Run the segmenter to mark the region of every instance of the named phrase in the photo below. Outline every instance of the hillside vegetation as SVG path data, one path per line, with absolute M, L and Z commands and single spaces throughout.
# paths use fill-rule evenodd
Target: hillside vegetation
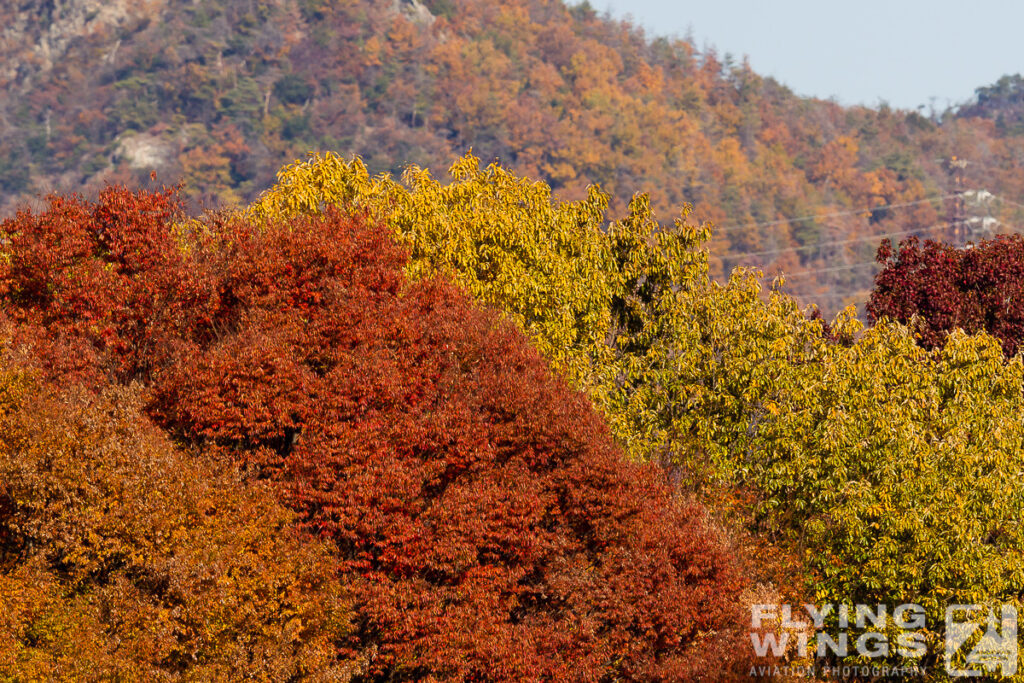
M 1010 235 L 963 246 L 1021 218 L 1020 78 L 1002 79 L 960 110 L 931 116 L 802 99 L 730 60 L 561 2 L 241 0 L 27 1 L 1 33 L 0 180 L 8 212 L 0 224 L 0 679 L 35 680 L 640 681 L 752 680 L 751 667 L 789 664 L 925 666 L 925 681 L 946 681 L 947 606 L 974 603 L 1024 609 L 1024 359 L 1021 355 L 1024 239 Z M 834 610 L 819 627 L 889 643 L 913 634 L 921 650 L 805 657 L 791 647 L 762 658 L 751 648 L 752 609 L 769 604 L 921 605 L 926 623 L 910 628 L 890 610 L 876 623 L 843 624 Z M 753 635 L 792 635 L 799 630 L 773 619 Z M 952 176 L 973 192 L 946 206 Z M 791 271 L 788 285 L 744 264 Z M 866 324 L 847 300 L 868 301 Z M 966 667 L 970 646 L 949 656 Z M 63 190 L 27 202 L 48 185 Z
M 211 205 L 249 201 L 271 183 L 275 169 L 310 150 L 362 156 L 370 170 L 397 173 L 409 162 L 440 172 L 467 150 L 549 184 L 561 199 L 582 199 L 593 182 L 610 194 L 612 215 L 621 215 L 635 191 L 646 191 L 659 215 L 670 219 L 686 201 L 694 204 L 696 216 L 720 226 L 710 244 L 712 275 L 723 280 L 738 264 L 791 273 L 790 290 L 834 313 L 847 301 L 865 301 L 873 273 L 872 256 L 881 235 L 976 239 L 995 228 L 993 222 L 951 226 L 941 197 L 954 191 L 943 161 L 954 156 L 968 160 L 963 188 L 985 190 L 1014 201 L 1024 200 L 1024 140 L 1018 134 L 1019 104 L 1013 78 L 981 90 L 978 102 L 958 116 L 851 107 L 801 98 L 742 63 L 679 39 L 647 36 L 635 26 L 559 0 L 452 0 L 371 2 L 367 0 L 155 0 L 101 5 L 90 0 L 33 1 L 0 11 L 5 27 L 0 54 L 7 67 L 0 75 L 0 192 L 4 206 L 40 191 L 94 189 L 109 181 L 145 182 L 154 167 L 162 179 L 183 179 L 192 198 Z M 998 201 L 970 207 L 970 218 L 997 217 L 1008 230 L 1024 221 L 1020 206 Z

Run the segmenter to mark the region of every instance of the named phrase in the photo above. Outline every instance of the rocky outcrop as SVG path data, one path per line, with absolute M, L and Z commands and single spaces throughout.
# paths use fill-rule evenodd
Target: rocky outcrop
M 423 4 L 420 0 L 393 0 L 392 9 L 396 12 L 400 12 L 415 24 L 422 26 L 428 26 L 434 22 L 435 18 L 427 6 Z
M 50 71 L 65 55 L 70 47 L 78 40 L 103 34 L 110 42 L 105 59 L 112 59 L 118 47 L 116 32 L 153 16 L 166 4 L 167 0 L 22 0 L 0 28 L 0 88 L 8 88 L 14 85 L 19 90 L 26 89 L 35 78 Z
M 157 136 L 151 134 L 130 132 L 120 136 L 117 141 L 115 157 L 116 160 L 124 160 L 132 168 L 142 169 L 157 168 L 168 162 L 176 151 L 171 144 Z

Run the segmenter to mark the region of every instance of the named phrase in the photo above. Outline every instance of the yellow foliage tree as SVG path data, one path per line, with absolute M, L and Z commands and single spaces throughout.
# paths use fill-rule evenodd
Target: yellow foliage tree
M 651 212 L 646 196 L 636 196 L 623 220 L 606 223 L 607 195 L 592 186 L 586 199 L 575 202 L 557 202 L 546 184 L 521 178 L 496 165 L 481 168 L 477 159 L 469 154 L 450 167 L 452 182 L 443 186 L 427 170 L 411 165 L 403 176 L 404 185 L 385 175 L 371 178 L 361 160 L 345 161 L 329 153 L 282 169 L 278 183 L 248 209 L 256 219 L 266 219 L 322 212 L 328 205 L 366 212 L 389 227 L 411 250 L 410 273 L 415 278 L 440 273 L 453 278 L 484 303 L 503 311 L 532 336 L 542 353 L 574 383 L 598 395 L 626 321 L 614 319 L 626 314 L 639 315 L 639 300 L 652 296 L 654 284 L 663 289 L 706 278 L 706 256 L 697 248 L 707 235 L 707 228 L 686 223 L 687 208 L 673 230 L 663 232 Z

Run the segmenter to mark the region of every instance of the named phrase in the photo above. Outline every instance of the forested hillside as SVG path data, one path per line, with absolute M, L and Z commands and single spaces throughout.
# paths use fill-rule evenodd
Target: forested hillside
M 797 97 L 785 87 L 728 57 L 698 50 L 684 39 L 645 35 L 638 27 L 559 0 L 514 0 L 497 4 L 480 0 L 342 0 L 159 0 L 101 3 L 90 0 L 27 1 L 0 10 L 0 203 L 6 210 L 39 192 L 94 190 L 106 182 L 146 183 L 155 168 L 161 181 L 183 180 L 192 200 L 213 206 L 249 201 L 272 183 L 276 168 L 312 150 L 362 156 L 371 172 L 398 172 L 410 161 L 440 173 L 469 147 L 485 161 L 496 160 L 529 177 L 546 180 L 560 198 L 581 199 L 592 182 L 610 193 L 612 215 L 621 215 L 634 192 L 645 190 L 662 219 L 670 219 L 686 201 L 695 204 L 695 217 L 716 223 L 710 246 L 712 275 L 722 279 L 738 264 L 790 273 L 789 290 L 832 311 L 847 301 L 865 302 L 876 267 L 872 262 L 880 237 L 911 234 L 965 241 L 1024 224 L 1024 159 L 1017 80 L 1009 79 L 982 91 L 975 106 L 934 114 L 854 107 Z M 940 197 L 963 190 L 987 190 L 956 210 Z M 955 183 L 949 159 L 968 160 Z
M 907 112 L 804 99 L 728 57 L 556 0 L 25 0 L 0 12 L 0 680 L 539 681 L 886 680 L 895 668 L 925 682 L 957 679 L 996 638 L 950 621 L 950 605 L 1024 612 L 1024 236 L 999 234 L 1024 226 L 1024 89 L 1019 75 L 979 88 L 975 100 L 948 112 Z M 793 623 L 784 609 L 758 622 L 763 607 L 839 606 L 809 624 Z M 893 610 L 850 622 L 842 608 L 913 605 L 921 618 L 910 624 Z M 773 666 L 855 667 L 845 674 L 770 672 Z M 1015 648 L 999 671 L 1024 680 L 1024 648 Z M 1006 645 L 1024 646 L 1024 632 L 1004 630 Z M 857 647 L 822 649 L 835 634 Z M 790 644 L 758 650 L 767 636 Z

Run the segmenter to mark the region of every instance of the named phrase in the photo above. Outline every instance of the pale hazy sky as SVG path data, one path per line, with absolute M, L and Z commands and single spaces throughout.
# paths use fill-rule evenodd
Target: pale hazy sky
M 620 18 L 629 15 L 651 35 L 685 36 L 690 30 L 698 48 L 708 45 L 715 47 L 720 57 L 730 52 L 738 62 L 746 54 L 754 70 L 786 84 L 798 94 L 837 99 L 840 103 L 877 106 L 882 99 L 894 107 L 913 109 L 934 102 L 939 110 L 973 97 L 975 87 L 991 84 L 1004 74 L 1024 73 L 1024 0 L 973 0 L 969 2 L 944 0 L 694 0 L 590 0 L 594 8 Z

